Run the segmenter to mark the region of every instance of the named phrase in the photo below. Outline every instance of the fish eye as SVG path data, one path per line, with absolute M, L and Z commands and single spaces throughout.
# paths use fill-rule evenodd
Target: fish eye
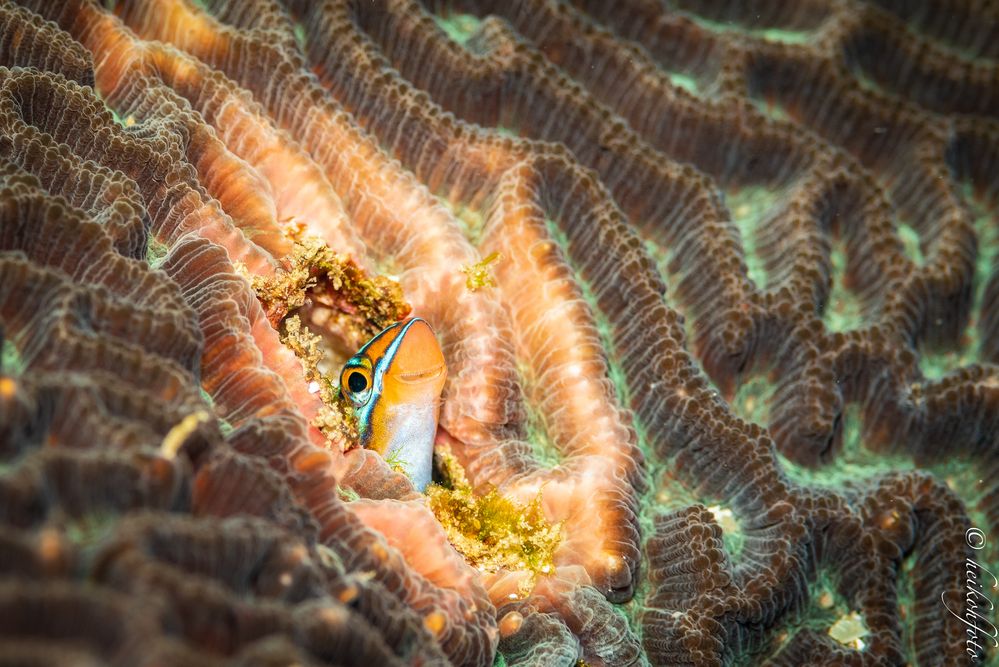
M 340 382 L 341 392 L 357 406 L 361 406 L 369 400 L 372 387 L 372 372 L 368 364 L 363 361 L 359 362 L 353 360 L 344 367 L 341 373 Z
M 356 393 L 364 392 L 368 385 L 367 379 L 362 372 L 356 371 L 351 371 L 347 377 L 347 386 L 350 391 Z

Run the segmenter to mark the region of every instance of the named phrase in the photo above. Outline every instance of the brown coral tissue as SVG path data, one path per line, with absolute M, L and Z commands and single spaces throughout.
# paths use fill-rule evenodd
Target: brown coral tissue
M 0 0 L 0 665 L 687 666 L 914 665 L 999 665 L 999 4 L 982 0 Z M 339 366 L 381 329 L 411 314 L 432 323 L 448 364 L 435 446 L 435 485 L 422 495 L 397 465 L 358 445 L 357 419 L 337 388 Z

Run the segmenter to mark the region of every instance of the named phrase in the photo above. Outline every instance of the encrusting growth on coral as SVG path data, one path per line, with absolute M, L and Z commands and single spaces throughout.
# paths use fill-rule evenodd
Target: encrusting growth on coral
M 466 274 L 466 285 L 467 289 L 473 292 L 484 288 L 496 286 L 496 282 L 490 271 L 490 265 L 503 259 L 502 253 L 498 252 L 493 252 L 488 255 L 478 262 L 469 266 L 462 266 L 461 271 Z
M 336 369 L 324 368 L 327 347 L 322 336 L 312 332 L 302 321 L 303 316 L 315 320 L 317 308 L 324 312 L 318 325 L 322 330 L 333 333 L 348 346 L 356 347 L 389 324 L 406 316 L 410 311 L 397 282 L 379 275 L 371 277 L 351 259 L 338 254 L 319 238 L 304 236 L 299 227 L 288 227 L 293 241 L 292 250 L 277 270 L 271 275 L 250 275 L 245 267 L 237 267 L 251 285 L 272 326 L 279 330 L 281 342 L 301 360 L 305 380 L 323 404 L 310 423 L 341 448 L 346 449 L 358 440 L 357 427 L 350 404 L 342 399 L 336 383 Z
M 520 591 L 525 595 L 529 593 L 537 577 L 554 572 L 554 554 L 562 539 L 560 523 L 553 524 L 544 517 L 540 495 L 525 505 L 505 497 L 494 489 L 477 496 L 457 459 L 450 453 L 439 451 L 436 455 L 441 472 L 442 482 L 427 487 L 428 504 L 447 534 L 449 540 L 471 565 L 483 572 L 493 573 L 500 570 L 525 571 L 532 575 L 523 581 Z
M 379 275 L 371 277 L 350 258 L 338 254 L 319 238 L 296 235 L 290 253 L 273 275 L 249 275 L 252 287 L 273 326 L 277 329 L 286 316 L 307 305 L 324 307 L 338 314 L 334 323 L 324 322 L 347 340 L 355 341 L 369 338 L 390 324 L 405 317 L 412 310 L 406 302 L 398 283 Z
M 323 371 L 320 367 L 326 357 L 322 338 L 303 326 L 298 315 L 292 315 L 285 318 L 281 324 L 280 337 L 281 343 L 290 349 L 301 362 L 305 381 L 309 382 L 310 390 L 317 394 L 323 404 L 310 423 L 325 434 L 331 443 L 335 443 L 345 450 L 358 440 L 357 426 L 350 405 L 343 399 L 335 380 L 337 376 L 336 371 Z

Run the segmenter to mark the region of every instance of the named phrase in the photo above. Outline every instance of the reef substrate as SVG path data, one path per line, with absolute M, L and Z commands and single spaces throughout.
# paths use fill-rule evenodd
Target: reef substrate
M 0 1 L 0 664 L 237 665 L 960 665 L 996 655 L 983 629 L 970 646 L 969 619 L 986 629 L 999 526 L 999 5 L 971 0 L 569 0 L 121 0 Z M 411 312 L 434 324 L 449 366 L 437 448 L 462 479 L 450 516 L 482 516 L 475 497 L 510 524 L 521 506 L 540 546 L 525 557 L 466 563 L 422 495 L 376 454 L 356 448 L 328 369 L 386 324 Z

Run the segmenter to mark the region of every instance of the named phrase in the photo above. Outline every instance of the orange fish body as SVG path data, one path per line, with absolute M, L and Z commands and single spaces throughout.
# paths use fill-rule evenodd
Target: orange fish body
M 340 377 L 340 391 L 354 404 L 362 446 L 376 451 L 386 458 L 402 466 L 417 488 L 423 491 L 431 479 L 433 449 L 443 388 L 447 374 L 444 356 L 433 330 L 424 319 L 412 318 L 389 326 L 362 347 L 343 367 Z

